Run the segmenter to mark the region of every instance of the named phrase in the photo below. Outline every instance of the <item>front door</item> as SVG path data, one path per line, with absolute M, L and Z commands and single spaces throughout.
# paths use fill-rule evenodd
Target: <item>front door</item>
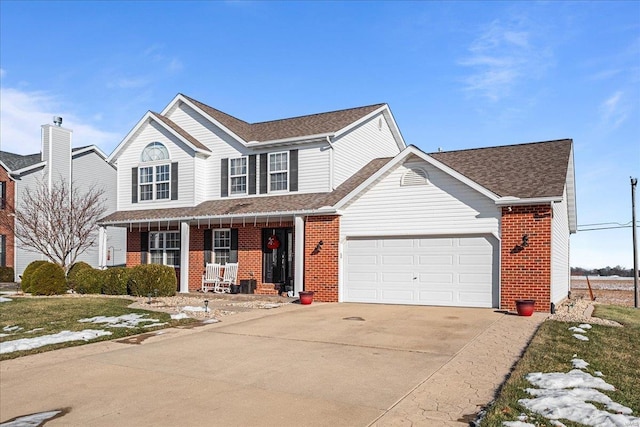
M 293 228 L 263 228 L 262 233 L 263 259 L 263 283 L 273 283 L 287 286 L 293 283 Z

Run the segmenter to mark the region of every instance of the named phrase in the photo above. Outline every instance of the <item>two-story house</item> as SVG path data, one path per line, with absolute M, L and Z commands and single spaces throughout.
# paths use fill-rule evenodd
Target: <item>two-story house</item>
M 273 293 L 284 284 L 296 294 L 302 290 L 313 290 L 320 301 L 336 301 L 513 308 L 515 298 L 536 298 L 539 309 L 546 310 L 566 296 L 569 288 L 568 234 L 575 231 L 575 206 L 572 141 L 567 140 L 427 154 L 414 146 L 407 146 L 386 103 L 260 123 L 245 122 L 179 93 L 161 113 L 147 112 L 108 158 L 117 168 L 117 211 L 101 220 L 101 225 L 127 228 L 127 265 L 156 262 L 176 267 L 180 293 L 200 290 L 204 265 L 209 262 L 239 262 L 239 279 L 256 279 L 258 293 Z
M 54 183 L 63 181 L 70 184 L 82 194 L 94 185 L 104 190 L 104 202 L 107 214 L 116 210 L 116 171 L 114 166 L 107 161 L 107 156 L 95 145 L 72 148 L 72 130 L 60 126 L 62 119 L 57 117 L 59 126 L 47 124 L 41 126 L 41 153 L 23 155 L 0 151 L 0 183 L 2 191 L 2 213 L 4 219 L 0 224 L 0 260 L 3 266 L 14 267 L 15 280 L 19 280 L 22 273 L 28 264 L 35 260 L 46 260 L 44 256 L 23 245 L 14 235 L 14 226 L 6 225 L 13 220 L 13 209 L 22 207 L 25 192 L 30 189 L 34 190 L 41 184 L 53 189 Z M 126 247 L 126 231 L 120 227 L 96 227 L 95 234 L 96 244 L 80 255 L 78 261 L 84 261 L 97 268 L 125 264 Z

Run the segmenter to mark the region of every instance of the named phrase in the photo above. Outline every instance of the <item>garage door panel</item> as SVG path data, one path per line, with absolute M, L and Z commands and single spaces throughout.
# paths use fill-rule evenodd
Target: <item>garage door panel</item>
M 345 247 L 345 279 L 343 297 L 344 301 L 452 306 L 491 307 L 495 300 L 493 293 L 497 291 L 497 279 L 494 267 L 494 257 L 498 253 L 495 238 L 482 236 L 442 237 L 432 238 L 418 236 L 407 238 L 391 238 L 347 239 Z

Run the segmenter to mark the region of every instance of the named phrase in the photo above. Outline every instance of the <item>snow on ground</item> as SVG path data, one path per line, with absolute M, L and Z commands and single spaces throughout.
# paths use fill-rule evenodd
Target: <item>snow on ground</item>
M 4 302 L 8 302 L 13 301 L 11 298 L 1 297 L 0 295 L 0 303 Z
M 206 308 L 202 306 L 184 306 L 182 309 L 182 311 L 193 312 L 210 312 L 210 310 L 208 307 Z
M 106 327 L 119 328 L 135 328 L 141 325 L 139 323 L 160 323 L 159 319 L 147 319 L 143 318 L 148 314 L 136 314 L 132 313 L 115 317 L 113 316 L 97 316 L 90 318 L 79 319 L 78 321 L 82 323 L 93 323 L 97 324 L 106 323 Z
M 13 421 L 7 422 L 0 424 L 0 427 L 35 427 L 43 425 L 45 421 L 49 420 L 62 412 L 61 410 L 51 411 L 38 413 L 24 416 L 17 418 Z
M 579 340 L 584 341 L 589 341 L 589 338 L 587 336 L 580 334 L 576 334 L 578 333 L 574 334 L 573 333 L 573 338 L 574 337 Z
M 640 427 L 640 418 L 633 416 L 631 409 L 616 402 L 599 390 L 615 391 L 615 387 L 598 377 L 603 376 L 601 372 L 594 372 L 595 377 L 585 371 L 590 364 L 574 354 L 572 361 L 574 369 L 566 373 L 555 372 L 549 373 L 528 373 L 525 378 L 533 385 L 539 388 L 527 388 L 526 391 L 533 397 L 529 399 L 520 399 L 518 403 L 533 412 L 552 420 L 552 424 L 559 427 L 564 425 L 559 419 L 569 420 L 589 426 L 608 427 Z M 519 417 L 520 421 L 503 422 L 504 426 L 522 427 L 530 425 L 526 423 Z M 590 324 L 580 324 L 581 333 L 592 328 Z M 589 402 L 597 403 L 608 410 L 600 409 Z M 584 335 L 574 334 L 573 337 L 581 337 L 588 340 Z M 577 328 L 568 328 L 573 331 Z
M 19 339 L 0 343 L 0 354 L 8 353 L 16 351 L 29 350 L 47 345 L 71 341 L 77 341 L 81 340 L 86 341 L 105 335 L 111 335 L 112 333 L 107 331 L 86 329 L 82 331 L 75 332 L 67 331 L 62 331 L 56 334 L 50 335 L 46 335 L 39 337 Z
M 504 426 L 511 427 L 536 427 L 535 425 L 530 423 L 519 421 L 504 421 L 503 424 Z
M 578 333 L 583 334 L 587 332 L 586 330 L 578 327 L 574 327 L 567 328 L 576 333 Z
M 170 315 L 171 319 L 177 320 L 182 319 L 186 319 L 190 317 L 186 314 L 187 313 L 181 312 L 179 313 Z

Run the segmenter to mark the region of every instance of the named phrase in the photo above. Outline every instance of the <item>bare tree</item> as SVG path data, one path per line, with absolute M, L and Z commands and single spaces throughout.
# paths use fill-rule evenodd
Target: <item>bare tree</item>
M 49 188 L 45 181 L 39 182 L 36 187 L 26 189 L 14 211 L 15 217 L 15 237 L 24 245 L 27 250 L 43 254 L 51 261 L 58 264 L 66 270 L 75 263 L 78 257 L 89 248 L 95 245 L 98 235 L 96 231 L 97 220 L 105 213 L 106 209 L 103 201 L 104 189 L 92 186 L 85 192 L 80 192 L 77 185 L 71 184 L 60 178 Z

